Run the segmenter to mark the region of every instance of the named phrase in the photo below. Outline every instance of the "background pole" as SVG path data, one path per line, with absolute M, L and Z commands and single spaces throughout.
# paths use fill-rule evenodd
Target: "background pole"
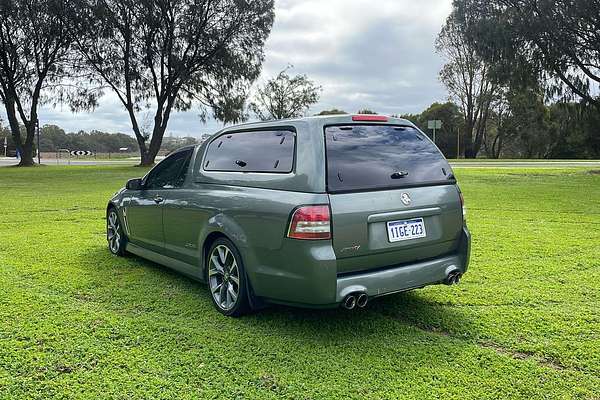
M 457 159 L 460 159 L 460 128 L 457 128 Z
M 37 139 L 37 152 L 38 164 L 42 165 L 41 164 L 41 158 L 40 139 L 40 134 L 39 119 L 36 120 Z

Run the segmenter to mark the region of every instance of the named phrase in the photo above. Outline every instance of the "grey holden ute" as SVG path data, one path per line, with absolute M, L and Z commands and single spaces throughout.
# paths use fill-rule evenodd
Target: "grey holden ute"
M 110 251 L 118 256 L 129 252 L 167 266 L 207 284 L 216 309 L 225 315 L 238 316 L 269 303 L 318 308 L 342 306 L 348 309 L 365 306 L 370 299 L 439 283 L 456 284 L 467 269 L 470 252 L 470 236 L 464 217 L 463 198 L 450 166 L 436 146 L 409 121 L 377 115 L 342 115 L 245 124 L 224 129 L 199 146 L 182 148 L 166 157 L 142 178 L 130 180 L 107 204 L 107 237 Z

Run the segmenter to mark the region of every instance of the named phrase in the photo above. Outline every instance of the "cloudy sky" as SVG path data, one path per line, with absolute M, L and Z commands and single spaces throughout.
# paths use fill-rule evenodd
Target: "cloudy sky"
M 321 99 L 309 112 L 314 113 L 335 107 L 353 113 L 362 108 L 368 108 L 384 114 L 418 112 L 433 102 L 444 100 L 447 96 L 437 77 L 443 61 L 435 52 L 433 42 L 451 8 L 451 0 L 276 0 L 276 14 L 275 23 L 266 47 L 266 58 L 260 82 L 275 75 L 289 64 L 294 66 L 291 72 L 306 74 L 323 87 Z M 93 113 L 72 114 L 66 106 L 56 108 L 46 107 L 41 111 L 40 124 L 56 124 L 68 131 L 99 129 L 104 131 L 130 133 L 129 119 L 115 96 L 106 95 Z M 215 120 L 202 124 L 198 117 L 198 110 L 184 113 L 176 113 L 170 119 L 168 132 L 176 136 L 199 136 L 204 133 L 212 133 L 221 127 Z

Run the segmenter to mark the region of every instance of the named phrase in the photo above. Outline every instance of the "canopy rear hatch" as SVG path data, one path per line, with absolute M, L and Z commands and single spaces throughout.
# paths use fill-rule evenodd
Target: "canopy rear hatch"
M 456 247 L 462 224 L 462 214 L 459 194 L 451 168 L 436 146 L 417 129 L 411 126 L 367 123 L 326 127 L 327 184 L 332 213 L 333 246 L 338 262 L 338 272 L 343 273 L 384 267 L 431 258 L 450 252 Z

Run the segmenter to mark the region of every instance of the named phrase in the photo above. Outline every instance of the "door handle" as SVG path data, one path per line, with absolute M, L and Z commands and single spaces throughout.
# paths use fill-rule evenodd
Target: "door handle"
M 161 196 L 157 195 L 153 198 L 153 199 L 155 203 L 159 204 L 160 203 L 164 201 L 164 200 Z

